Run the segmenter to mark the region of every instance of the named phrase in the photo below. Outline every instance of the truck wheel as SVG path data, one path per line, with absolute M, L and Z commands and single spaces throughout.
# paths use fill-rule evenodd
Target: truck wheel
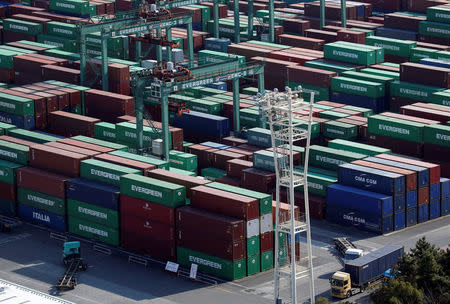
M 348 291 L 346 295 L 346 298 L 348 298 L 352 296 L 352 292 L 350 291 Z

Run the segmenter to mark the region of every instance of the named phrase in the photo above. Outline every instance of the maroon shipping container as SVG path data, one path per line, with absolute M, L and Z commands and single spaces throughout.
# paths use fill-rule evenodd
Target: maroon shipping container
M 297 63 L 302 66 L 308 61 L 310 61 L 316 59 L 315 57 L 311 57 L 283 51 L 274 51 L 276 52 L 272 52 L 267 55 L 267 58 L 269 58 L 286 61 L 290 62 Z
M 100 152 L 87 149 L 65 144 L 60 142 L 54 141 L 56 142 L 48 142 L 43 145 L 52 147 L 71 152 L 82 154 L 87 156 L 90 158 L 100 154 Z
M 72 177 L 78 177 L 80 172 L 80 161 L 90 158 L 85 155 L 64 150 L 44 145 L 38 144 L 30 147 L 30 165 L 38 168 L 47 169 L 53 172 L 63 174 Z
M 260 251 L 263 252 L 274 250 L 274 233 L 275 232 L 271 231 L 260 235 Z
M 323 40 L 326 43 L 324 44 L 331 43 L 337 41 L 337 33 L 328 31 L 313 29 L 309 29 L 305 31 L 305 33 L 306 37 L 311 38 Z
M 434 120 L 426 119 L 414 116 L 408 115 L 399 114 L 390 112 L 384 112 L 379 114 L 380 115 L 391 117 L 404 120 L 411 121 L 424 124 L 439 124 L 440 122 L 436 120 Z
M 436 110 L 446 112 L 450 112 L 450 107 L 445 106 L 436 104 L 426 103 L 417 102 L 411 105 L 418 107 L 422 107 L 424 108 Z
M 26 44 L 18 42 L 10 42 L 5 44 L 6 45 L 13 47 L 21 48 L 24 49 L 39 52 L 37 53 L 42 53 L 49 49 L 47 47 L 43 47 L 31 45 Z M 52 20 L 45 18 L 41 18 L 44 19 L 51 21 Z M 24 14 L 23 16 L 25 16 Z
M 286 203 L 280 202 L 279 209 L 279 221 L 281 222 L 285 222 L 290 220 L 291 216 L 291 205 Z M 276 222 L 276 201 L 272 201 L 272 207 L 273 223 L 275 226 Z M 298 206 L 294 206 L 294 218 L 296 219 L 300 219 L 300 209 Z M 273 197 L 277 196 L 275 195 L 277 194 L 273 193 Z M 280 191 L 280 199 L 282 193 Z
M 237 147 L 233 147 L 233 148 L 226 149 L 227 152 L 231 152 L 243 155 L 245 157 L 240 159 L 251 161 L 253 160 L 253 152 L 247 150 L 241 149 Z
M 423 158 L 423 144 L 399 139 L 380 135 L 376 134 L 368 133 L 367 137 L 369 144 L 390 149 L 395 153 L 400 154 L 406 155 L 419 158 Z
M 26 188 L 53 196 L 61 198 L 66 198 L 65 183 L 71 178 L 65 176 L 34 168 L 30 167 L 23 167 L 18 169 L 16 173 L 17 177 L 17 186 Z
M 431 43 L 422 42 L 418 41 L 417 43 L 417 47 L 430 48 L 439 50 L 444 51 L 450 50 L 450 46 L 446 45 L 435 44 Z
M 67 145 L 70 145 L 95 151 L 102 153 L 106 153 L 110 152 L 115 151 L 115 149 L 97 145 L 80 141 L 69 138 L 67 138 L 56 141 Z
M 265 193 L 269 193 L 275 186 L 275 177 L 276 179 L 275 173 L 254 168 L 250 168 L 248 169 L 242 170 L 241 183 L 243 187 L 248 189 Z
M 195 232 L 188 230 L 177 228 L 177 245 L 194 250 L 202 252 L 228 260 L 235 261 L 246 257 L 246 242 L 242 240 L 232 242 L 220 239 L 216 239 L 215 237 L 204 231 L 200 232 Z
M 8 5 L 8 16 L 11 16 L 17 14 L 21 14 L 30 15 L 34 12 L 40 12 L 44 11 L 44 9 L 35 7 L 20 5 L 22 4 L 11 4 L 13 5 Z
M 38 23 L 42 24 L 43 28 L 43 31 L 46 32 L 46 23 L 51 21 L 51 19 L 38 17 L 37 16 L 21 14 L 14 14 L 16 15 L 12 15 L 11 18 L 25 21 L 29 22 Z
M 366 36 L 365 33 L 356 31 L 348 30 L 341 30 L 337 32 L 337 40 L 340 41 L 344 41 L 352 43 L 365 44 L 365 40 Z
M 253 163 L 250 161 L 243 160 L 239 159 L 235 159 L 227 161 L 226 172 L 227 172 L 227 176 L 238 178 L 240 179 L 242 175 L 242 171 L 246 169 L 251 168 L 253 167 Z
M 34 90 L 29 89 L 25 87 L 14 87 L 9 90 L 16 91 L 27 94 L 31 94 L 34 96 L 45 98 L 47 107 L 47 113 L 49 113 L 58 110 L 58 99 L 56 95 L 46 93 L 44 89 L 41 92 Z
M 247 220 L 255 219 L 259 217 L 259 202 L 255 199 L 229 192 L 203 186 L 199 186 L 191 189 L 191 206 L 200 208 L 225 215 Z
M 223 138 L 222 137 L 221 142 L 222 144 L 227 145 L 234 147 L 242 144 L 246 144 L 249 142 L 245 139 L 239 138 L 231 136 Z
M 30 147 L 38 144 L 39 143 L 28 141 L 29 140 L 25 140 L 18 138 L 12 137 L 4 135 L 2 136 L 0 136 L 0 140 L 4 140 L 5 141 L 22 145 Z
M 218 150 L 213 153 L 213 157 L 212 162 L 213 167 L 218 168 L 224 170 L 226 170 L 226 164 L 228 160 L 237 159 L 243 159 L 243 161 L 246 157 L 245 155 L 232 152 L 231 152 L 227 150 Z
M 325 219 L 326 202 L 326 198 L 319 196 L 309 194 L 309 207 L 310 217 L 318 219 Z M 305 213 L 304 193 L 300 191 L 294 191 L 294 199 L 295 205 L 299 207 L 299 213 Z M 288 193 L 285 188 L 280 191 L 280 201 L 288 201 Z
M 388 65 L 375 64 L 377 65 L 373 65 L 369 67 L 371 68 L 378 69 L 388 71 L 395 72 L 399 73 L 400 71 L 400 67 L 386 66 Z
M 215 152 L 219 150 L 217 149 L 206 146 L 198 144 L 197 145 L 193 145 L 188 147 L 188 153 L 192 154 L 197 155 L 198 169 L 200 169 L 204 168 L 211 167 L 213 154 Z
M 311 28 L 310 22 L 306 20 L 296 19 L 284 19 L 283 22 L 284 31 L 287 32 L 299 34 L 303 36 L 304 35 L 304 31 Z
M 240 187 L 241 185 L 241 178 L 239 177 L 221 176 L 223 177 L 216 178 L 215 181 L 220 183 L 229 185 L 237 187 Z
M 424 158 L 433 162 L 449 162 L 450 160 L 450 147 L 443 146 L 431 144 L 429 143 L 425 143 L 424 146 Z
M 429 188 L 428 186 L 426 187 L 422 187 L 418 188 L 418 203 L 419 207 L 421 205 L 428 204 L 429 202 Z
M 134 98 L 130 96 L 123 95 L 92 89 L 85 92 L 85 99 L 86 115 L 93 117 L 99 118 L 104 121 L 115 123 L 117 117 L 125 115 L 133 115 L 135 107 Z
M 244 239 L 246 235 L 246 229 L 244 221 L 234 218 L 211 212 L 202 209 L 194 208 L 190 206 L 184 206 L 176 209 L 176 224 L 177 228 L 181 228 L 187 230 L 197 231 L 200 232 L 205 231 L 205 227 L 208 227 L 208 234 L 222 240 L 235 241 Z
M 184 186 L 186 189 L 186 197 L 191 199 L 192 195 L 191 189 L 195 187 L 204 185 L 210 183 L 211 181 L 192 176 L 188 176 L 184 174 L 169 171 L 161 169 L 156 169 L 148 172 L 148 176 L 156 179 L 176 184 Z
M 409 115 L 423 118 L 438 121 L 442 123 L 447 123 L 445 122 L 450 121 L 450 112 L 445 112 L 437 110 L 435 110 L 427 108 L 423 108 L 412 105 L 407 105 L 409 106 L 402 106 L 400 112 L 405 115 Z
M 43 80 L 52 80 L 57 79 L 60 81 L 77 85 L 81 84 L 80 83 L 80 74 L 81 72 L 79 70 L 70 68 L 52 65 L 44 65 L 41 67 L 42 71 Z
M 96 159 L 107 162 L 131 168 L 142 171 L 144 176 L 149 176 L 150 172 L 155 169 L 156 169 L 156 165 L 151 164 L 133 160 L 105 153 L 106 154 L 99 154 L 93 157 Z
M 149 238 L 148 236 L 135 231 L 128 231 L 122 228 L 121 231 L 121 245 L 124 249 L 132 251 L 136 253 L 147 255 L 159 259 L 172 261 L 176 262 L 176 246 L 175 241 L 160 241 L 153 239 Z
M 414 99 L 405 98 L 396 96 L 392 96 L 390 97 L 389 106 L 389 110 L 396 113 L 400 112 L 401 107 L 406 105 L 410 105 L 415 103 L 418 101 Z
M 124 195 L 120 195 L 120 210 L 121 214 L 126 214 L 147 219 L 169 225 L 174 226 L 175 224 L 175 208 L 171 208 L 166 206 L 135 198 Z
M 324 44 L 326 43 L 324 39 L 315 37 L 306 37 L 287 34 L 283 34 L 278 36 L 278 40 L 280 44 L 313 50 L 317 50 L 319 51 L 323 50 Z M 310 29 L 306 29 L 305 32 L 312 30 Z
M 6 200 L 8 201 L 15 202 L 16 200 L 16 188 L 14 184 L 10 184 L 2 182 L 0 182 L 0 199 Z
M 422 64 L 408 62 L 400 65 L 400 80 L 402 81 L 425 85 L 443 88 L 450 88 L 450 69 Z M 423 75 L 428 75 L 424 78 Z
M 172 225 L 170 225 L 138 216 L 122 213 L 120 217 L 121 217 L 121 229 L 127 231 L 142 235 L 154 240 L 163 241 L 175 241 L 175 227 Z
M 384 17 L 384 23 L 385 27 L 392 28 L 402 29 L 405 30 L 417 32 L 419 31 L 419 25 L 421 21 L 426 21 L 426 17 L 424 16 L 415 16 L 404 14 L 391 13 L 389 14 L 385 14 Z
M 357 160 L 352 162 L 352 164 L 354 164 L 372 168 L 400 174 L 405 176 L 406 187 L 406 191 L 416 190 L 417 188 L 417 174 L 415 171 L 407 170 L 395 167 L 380 164 L 362 160 Z
M 289 81 L 299 82 L 316 86 L 325 87 L 331 87 L 331 79 L 338 74 L 335 72 L 300 66 L 289 66 L 287 69 L 288 77 Z
M 94 125 L 100 121 L 99 119 L 90 117 L 67 112 L 61 111 L 56 111 L 48 114 L 48 119 L 49 129 L 52 133 L 67 137 L 82 135 L 90 137 L 94 137 Z
M 440 183 L 440 165 L 422 161 L 420 161 L 411 159 L 398 156 L 391 155 L 389 154 L 378 154 L 380 155 L 376 155 L 376 157 L 390 160 L 413 165 L 422 167 L 430 169 L 429 170 L 430 180 L 430 184 Z

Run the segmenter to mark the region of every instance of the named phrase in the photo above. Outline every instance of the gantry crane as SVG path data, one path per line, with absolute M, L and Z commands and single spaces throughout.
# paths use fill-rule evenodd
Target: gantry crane
M 239 111 L 239 79 L 248 76 L 258 76 L 258 87 L 260 92 L 264 92 L 264 64 L 257 62 L 250 62 L 243 66 L 235 60 L 196 68 L 191 70 L 181 69 L 171 63 L 167 63 L 166 68 L 156 67 L 152 69 L 147 69 L 131 73 L 131 84 L 134 93 L 136 106 L 137 145 L 138 151 L 142 152 L 143 146 L 143 130 L 144 102 L 156 103 L 161 105 L 162 119 L 162 130 L 164 150 L 164 158 L 169 159 L 169 126 L 168 122 L 169 118 L 168 110 L 169 104 L 168 99 L 168 95 L 190 88 L 210 84 L 221 81 L 232 80 L 233 84 L 233 100 L 234 132 L 240 132 Z

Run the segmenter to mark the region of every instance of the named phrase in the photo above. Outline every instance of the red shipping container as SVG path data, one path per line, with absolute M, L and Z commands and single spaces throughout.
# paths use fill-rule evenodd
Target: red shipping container
M 417 107 L 413 105 L 409 105 L 401 107 L 401 114 L 414 116 L 419 117 L 426 119 L 434 120 L 438 121 L 442 123 L 447 123 L 445 122 L 450 121 L 450 112 L 444 112 L 442 111 L 425 108 Z
M 38 168 L 47 169 L 53 172 L 63 174 L 72 177 L 78 177 L 80 172 L 80 161 L 90 158 L 85 155 L 64 150 L 44 145 L 38 144 L 30 147 L 30 165 Z
M 48 142 L 43 145 L 47 146 L 52 147 L 67 151 L 85 155 L 89 157 L 90 158 L 100 154 L 100 152 L 96 151 L 89 150 L 87 149 L 65 144 L 56 141 L 54 142 Z
M 259 217 L 259 202 L 255 199 L 229 192 L 203 186 L 199 186 L 191 189 L 191 206 L 200 208 L 225 215 L 242 219 L 251 220 Z
M 214 152 L 218 151 L 218 149 L 213 148 L 206 146 L 198 144 L 197 145 L 193 145 L 188 147 L 188 153 L 192 154 L 197 155 L 198 169 L 206 168 L 211 166 L 212 162 L 212 156 Z
M 331 79 L 338 74 L 335 72 L 300 66 L 289 66 L 287 69 L 288 77 L 289 81 L 297 82 L 323 87 L 331 87 Z
M 56 141 L 67 145 L 70 145 L 95 151 L 102 153 L 106 153 L 110 152 L 115 151 L 115 149 L 97 145 L 80 141 L 69 138 L 67 138 Z
M 406 115 L 389 112 L 384 112 L 379 115 L 381 115 L 396 118 L 400 119 L 405 120 L 416 122 L 424 124 L 440 124 L 440 122 L 435 120 L 426 119 L 410 115 Z
M 67 112 L 61 111 L 56 111 L 48 114 L 48 119 L 49 129 L 52 133 L 67 137 L 81 135 L 90 137 L 94 137 L 94 125 L 100 121 L 99 119 L 90 117 Z
M 240 177 L 236 177 L 222 176 L 223 177 L 216 178 L 215 181 L 220 183 L 229 185 L 237 187 L 240 187 L 241 185 L 240 181 L 241 181 Z
M 121 214 L 126 214 L 147 219 L 169 225 L 174 226 L 175 224 L 175 208 L 172 208 L 162 205 L 139 199 L 131 197 L 124 195 L 120 195 L 120 210 Z
M 278 36 L 278 40 L 280 44 L 286 45 L 313 50 L 323 50 L 324 44 L 325 44 L 325 40 L 321 38 L 309 37 L 298 36 L 287 34 L 283 34 Z M 312 29 L 308 29 L 304 32 L 311 30 Z
M 14 184 L 10 184 L 2 182 L 0 182 L 0 199 L 6 200 L 11 202 L 15 202 L 16 200 L 16 188 Z
M 218 150 L 220 151 L 215 151 L 213 154 L 213 158 L 212 163 L 213 167 L 218 168 L 224 170 L 226 170 L 226 164 L 228 160 L 237 159 L 245 159 L 246 157 L 245 155 L 232 152 L 231 152 L 227 150 Z
M 238 159 L 249 160 L 249 161 L 253 160 L 253 152 L 242 149 L 235 147 L 233 147 L 225 150 L 228 152 L 230 152 L 242 155 L 245 157 L 243 158 L 235 158 Z M 226 167 L 226 164 L 225 165 Z
M 242 171 L 246 169 L 251 168 L 253 167 L 253 163 L 250 161 L 243 160 L 239 159 L 228 160 L 227 163 L 226 170 L 227 176 L 239 178 L 240 179 L 242 175 Z
M 4 135 L 2 135 L 1 137 L 0 135 L 0 140 L 2 140 L 13 143 L 30 147 L 38 144 L 39 143 L 28 141 L 29 140 L 25 140 L 18 138 L 12 137 Z
M 216 238 L 231 241 L 235 241 L 244 239 L 246 235 L 246 227 L 244 221 L 212 212 L 188 206 L 184 206 L 176 209 L 176 226 L 183 229 L 201 232 L 204 231 L 205 227 L 208 227 L 208 233 Z
M 176 245 L 174 241 L 161 241 L 155 240 L 150 238 L 146 235 L 141 234 L 135 231 L 127 231 L 122 228 L 121 231 L 121 245 L 124 249 L 132 251 L 141 254 L 148 255 L 155 258 L 172 261 L 176 262 Z
M 246 258 L 246 242 L 243 240 L 235 241 L 233 242 L 214 238 L 216 237 L 212 236 L 207 232 L 195 232 L 188 230 L 181 229 L 177 229 L 177 245 L 194 250 L 202 252 L 228 260 L 235 261 L 241 259 Z
M 145 236 L 150 239 L 161 241 L 169 241 L 173 242 L 175 239 L 175 230 L 174 226 L 163 223 L 138 216 L 130 215 L 122 212 L 121 216 L 121 229 L 126 231 L 133 232 L 140 235 Z
M 61 198 L 66 198 L 65 183 L 71 178 L 65 176 L 34 168 L 30 167 L 23 167 L 18 169 L 16 173 L 17 177 L 17 186 L 26 188 L 53 196 Z
M 340 41 L 344 41 L 348 42 L 361 44 L 365 44 L 366 33 L 356 31 L 348 30 L 341 30 L 337 32 L 337 40 Z
M 93 117 L 99 118 L 104 121 L 115 123 L 117 117 L 125 115 L 130 115 L 134 114 L 135 105 L 133 97 L 129 96 L 112 93 L 93 89 L 85 91 L 85 99 L 86 115 Z
M 335 32 L 326 31 L 313 29 L 309 29 L 305 31 L 305 33 L 306 37 L 311 38 L 323 40 L 325 44 L 327 43 L 331 43 L 337 41 L 337 33 Z
M 234 147 L 238 145 L 245 144 L 249 142 L 245 139 L 240 138 L 231 136 L 228 137 L 222 138 L 221 141 L 222 144 L 227 145 Z
M 291 205 L 283 202 L 280 202 L 279 207 L 279 221 L 280 223 L 285 222 L 290 220 L 291 216 Z M 272 206 L 273 224 L 276 225 L 276 201 L 272 201 Z M 300 219 L 300 210 L 298 206 L 294 206 L 294 218 L 296 219 Z M 275 193 L 273 193 L 273 197 L 277 197 Z M 280 198 L 281 196 L 281 191 L 280 193 Z
M 422 187 L 418 188 L 418 203 L 419 207 L 421 205 L 428 204 L 429 202 L 429 188 L 428 186 L 426 187 Z
M 274 232 L 270 231 L 272 232 L 267 232 L 263 234 L 260 235 L 260 251 L 263 252 L 274 250 Z
M 406 155 L 418 158 L 423 158 L 423 149 L 424 145 L 420 143 L 413 142 L 399 139 L 385 136 L 368 133 L 367 137 L 369 144 L 390 149 L 395 153 L 400 154 Z
M 415 160 L 408 158 L 401 157 L 388 154 L 380 154 L 375 156 L 378 158 L 381 158 L 399 162 L 427 168 L 429 169 L 430 180 L 430 184 L 440 183 L 440 166 L 437 164 L 435 164 L 427 162 Z
M 275 186 L 275 173 L 269 172 L 254 168 L 250 168 L 242 171 L 241 182 L 244 188 L 265 193 L 269 193 Z
M 44 83 L 37 83 L 33 84 L 35 85 L 46 88 L 55 89 L 59 91 L 64 92 L 69 94 L 69 101 L 70 107 L 81 106 L 81 91 L 75 89 L 62 87 Z
M 105 153 L 106 154 L 100 154 L 95 156 L 94 159 L 96 159 L 115 164 L 124 166 L 142 171 L 144 176 L 149 176 L 150 172 L 155 169 L 156 169 L 156 166 L 151 164 L 133 160 Z

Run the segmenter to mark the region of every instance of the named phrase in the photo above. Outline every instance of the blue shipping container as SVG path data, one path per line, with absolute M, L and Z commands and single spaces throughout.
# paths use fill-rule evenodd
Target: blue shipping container
M 417 172 L 418 179 L 417 183 L 418 187 L 422 187 L 429 186 L 429 170 L 426 168 L 399 162 L 389 160 L 380 158 L 373 157 L 369 157 L 363 160 L 368 161 L 376 163 L 383 164 L 391 166 L 409 170 Z
M 398 194 L 393 196 L 394 210 L 394 212 L 400 212 L 405 210 L 406 202 L 406 195 L 404 194 Z
M 346 164 L 340 165 L 338 169 L 338 181 L 343 184 L 371 191 L 390 195 L 405 194 L 405 177 L 406 176 L 390 172 L 347 163 Z
M 406 222 L 406 215 L 405 211 L 403 211 L 394 214 L 394 231 L 400 230 L 405 228 Z
M 230 132 L 230 124 L 229 119 L 224 117 L 202 113 L 194 111 L 190 111 L 189 113 L 184 113 L 180 116 L 175 115 L 174 118 L 173 125 L 176 127 L 182 128 L 187 130 L 196 131 L 217 137 L 225 137 L 229 136 Z
M 418 213 L 417 222 L 420 223 L 424 222 L 429 220 L 429 204 L 426 204 L 418 206 Z
M 214 83 L 205 85 L 205 87 L 214 88 L 214 89 L 226 91 L 227 89 L 227 84 L 224 82 L 218 82 Z
M 247 131 L 247 136 L 248 144 L 260 147 L 268 148 L 272 147 L 271 133 L 270 130 L 265 129 L 261 128 L 252 128 Z
M 16 115 L 9 113 L 4 112 L 0 112 L 0 122 L 16 125 L 18 127 L 24 129 L 31 130 L 35 128 L 35 121 L 34 116 L 22 116 Z
M 345 265 L 345 272 L 349 273 L 353 284 L 357 286 L 363 286 L 375 278 L 383 276 L 385 271 L 390 268 L 393 268 L 397 264 L 399 259 L 404 255 L 404 247 L 399 245 L 388 245 L 383 247 L 357 259 L 348 261 Z
M 441 188 L 440 193 L 441 191 L 441 197 L 444 198 L 450 197 L 450 179 L 446 178 L 440 178 L 440 182 Z
M 222 144 L 209 141 L 205 142 L 202 142 L 201 145 L 207 146 L 213 148 L 221 150 L 225 150 L 231 148 L 231 146 L 225 145 Z
M 370 98 L 370 97 L 351 94 L 341 92 L 333 91 L 330 95 L 331 101 L 348 105 L 367 108 L 372 109 L 375 113 L 379 113 L 383 112 L 388 109 L 388 102 L 386 97 L 376 98 Z
M 413 207 L 417 207 L 417 201 L 418 199 L 417 194 L 418 196 L 417 190 L 410 190 L 412 191 L 408 191 L 406 195 L 406 209 L 412 208 Z
M 429 196 L 429 200 L 430 202 L 438 200 L 440 200 L 441 196 L 440 191 L 440 187 L 441 187 L 440 183 L 438 183 L 430 185 L 430 189 L 429 192 L 430 192 Z
M 68 181 L 66 185 L 66 195 L 68 199 L 72 199 L 77 200 L 83 202 L 90 203 L 102 207 L 115 210 L 119 210 L 119 200 L 120 188 L 108 185 L 79 178 L 75 178 Z
M 424 58 L 420 60 L 420 64 L 424 64 L 427 65 L 440 67 L 445 68 L 450 68 L 450 62 L 442 60 L 430 58 Z
M 417 207 L 413 207 L 406 210 L 406 226 L 409 227 L 417 224 Z
M 441 200 L 441 216 L 444 216 L 450 214 L 450 198 L 445 198 Z
M 226 53 L 227 51 L 228 45 L 232 44 L 231 43 L 230 39 L 226 38 L 209 38 L 205 39 L 205 49 L 208 50 L 218 51 Z
M 341 206 L 337 206 L 329 204 L 327 204 L 326 218 L 328 221 L 346 226 L 352 226 L 362 230 L 364 230 L 381 234 L 388 233 L 393 231 L 393 215 L 390 215 L 383 217 L 368 213 L 365 213 L 357 210 L 345 208 Z
M 19 217 L 27 221 L 42 225 L 56 230 L 63 231 L 67 231 L 66 221 L 66 217 L 59 215 L 43 210 L 35 208 L 25 205 L 18 203 L 18 211 Z
M 378 36 L 402 40 L 408 40 L 417 41 L 417 39 L 418 33 L 414 31 L 402 30 L 393 28 L 379 27 L 376 30 L 376 36 Z
M 335 184 L 327 187 L 327 203 L 337 206 L 341 206 L 350 209 L 358 210 L 364 213 L 373 214 L 377 216 L 386 216 L 393 213 L 393 200 L 392 196 L 389 196 L 356 188 L 338 184 Z
M 441 201 L 439 200 L 435 201 L 434 201 L 429 204 L 429 218 L 430 220 L 433 219 L 440 217 L 441 211 Z

